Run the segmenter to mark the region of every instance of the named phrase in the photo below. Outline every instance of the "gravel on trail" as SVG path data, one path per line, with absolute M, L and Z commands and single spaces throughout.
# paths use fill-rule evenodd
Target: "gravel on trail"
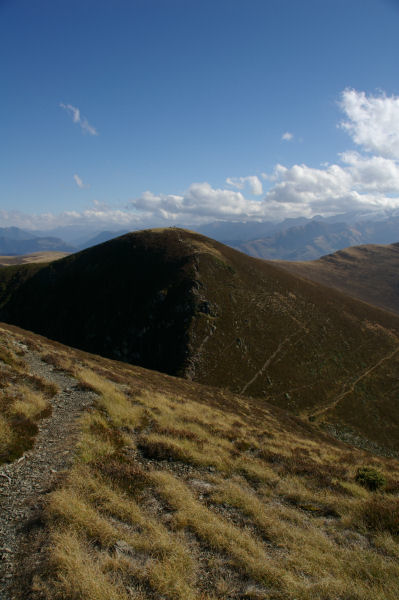
M 36 517 L 45 497 L 54 487 L 61 473 L 70 467 L 73 461 L 79 429 L 79 416 L 94 403 L 95 393 L 85 390 L 80 390 L 75 379 L 66 373 L 56 370 L 41 359 L 39 354 L 21 345 L 25 352 L 24 356 L 31 373 L 57 384 L 59 391 L 50 401 L 52 408 L 52 414 L 40 422 L 38 435 L 32 448 L 14 462 L 0 467 L 0 600 L 14 600 L 11 591 L 15 577 L 20 575 L 25 566 L 18 563 L 18 553 L 28 523 Z

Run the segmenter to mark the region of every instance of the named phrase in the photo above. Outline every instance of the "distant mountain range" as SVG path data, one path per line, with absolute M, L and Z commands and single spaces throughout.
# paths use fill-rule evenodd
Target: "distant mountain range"
M 73 246 L 69 245 L 59 238 L 55 237 L 40 237 L 29 231 L 25 231 L 16 227 L 10 227 L 8 228 L 0 228 L 0 255 L 14 256 L 27 254 L 35 252 L 49 251 L 72 252 L 76 250 Z
M 365 244 L 389 244 L 399 241 L 399 217 L 392 217 L 383 221 L 360 221 L 353 224 L 342 222 L 330 222 L 315 220 L 308 221 L 304 224 L 277 231 L 272 235 L 238 243 L 231 243 L 232 246 L 254 257 L 268 259 L 277 259 L 293 261 L 299 261 L 314 260 L 320 257 L 350 246 Z
M 251 256 L 258 258 L 294 261 L 314 260 L 350 246 L 365 244 L 387 244 L 399 242 L 399 216 L 364 216 L 349 213 L 326 218 L 319 216 L 309 219 L 302 217 L 294 219 L 286 219 L 280 223 L 264 222 L 229 222 L 219 221 L 199 226 L 191 226 L 190 229 L 237 249 Z M 91 247 L 129 232 L 125 229 L 116 231 L 109 230 L 99 231 L 74 229 L 70 227 L 49 231 L 47 235 L 22 230 L 15 227 L 0 228 L 0 255 L 18 255 L 41 251 L 52 251 L 75 252 Z M 55 233 L 67 235 L 67 241 L 57 237 Z

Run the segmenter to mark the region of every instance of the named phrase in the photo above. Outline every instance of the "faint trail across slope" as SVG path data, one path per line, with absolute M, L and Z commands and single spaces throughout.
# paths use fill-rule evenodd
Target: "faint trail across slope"
M 61 372 L 54 371 L 53 367 L 42 361 L 37 353 L 28 351 L 25 357 L 31 372 L 57 384 L 61 391 L 50 401 L 52 405 L 52 415 L 40 423 L 38 435 L 33 448 L 25 453 L 23 457 L 13 463 L 0 466 L 0 600 L 11 600 L 9 590 L 17 567 L 14 563 L 22 536 L 24 527 L 37 513 L 45 494 L 51 489 L 58 473 L 69 467 L 73 460 L 76 438 L 79 429 L 78 416 L 92 404 L 94 396 L 93 392 L 79 390 L 73 377 Z
M 246 384 L 242 388 L 239 393 L 244 394 L 249 387 L 254 383 L 259 376 L 261 376 L 271 363 L 281 351 L 291 340 L 294 337 L 299 333 L 297 329 L 296 331 L 289 335 L 284 338 L 279 344 L 276 349 L 273 353 L 265 362 L 262 366 Z M 302 325 L 300 330 L 306 330 L 306 325 Z
M 311 417 L 318 417 L 325 413 L 334 408 L 338 405 L 340 401 L 348 395 L 353 392 L 357 384 L 375 370 L 383 363 L 388 360 L 394 357 L 399 351 L 399 347 L 393 351 L 379 360 L 377 363 L 369 367 L 350 384 L 348 388 L 338 395 L 331 403 L 324 407 L 310 414 Z

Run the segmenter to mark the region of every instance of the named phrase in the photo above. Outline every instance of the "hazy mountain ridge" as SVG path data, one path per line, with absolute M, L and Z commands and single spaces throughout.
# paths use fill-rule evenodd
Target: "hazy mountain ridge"
M 316 216 L 311 219 L 303 217 L 286 219 L 280 222 L 258 221 L 239 222 L 225 221 L 217 221 L 189 228 L 201 234 L 233 247 L 254 257 L 270 259 L 295 260 L 312 260 L 329 253 L 354 245 L 375 243 L 380 244 L 394 243 L 399 240 L 399 217 L 395 215 L 362 215 L 358 213 L 348 213 L 329 217 Z M 3 228 L 7 242 L 4 248 L 13 248 L 2 252 L 0 244 L 0 254 L 24 254 L 41 250 L 59 250 L 67 252 L 75 252 L 104 242 L 127 233 L 127 229 L 115 230 L 111 229 L 99 230 L 69 226 L 47 231 L 28 232 L 15 228 Z M 39 249 L 37 241 L 33 242 L 38 236 L 42 241 Z M 64 235 L 67 242 L 61 240 Z
M 382 221 L 360 221 L 353 224 L 348 224 L 344 222 L 329 222 L 313 220 L 305 224 L 280 231 L 271 236 L 238 244 L 233 244 L 236 248 L 256 258 L 303 261 L 316 259 L 322 256 L 350 246 L 356 246 L 362 244 L 382 244 L 393 243 L 399 240 L 399 217 L 393 217 Z
M 50 251 L 73 252 L 75 248 L 67 244 L 59 238 L 53 237 L 39 237 L 34 234 L 14 227 L 8 228 L 0 228 L 0 255 L 22 255 L 37 252 Z

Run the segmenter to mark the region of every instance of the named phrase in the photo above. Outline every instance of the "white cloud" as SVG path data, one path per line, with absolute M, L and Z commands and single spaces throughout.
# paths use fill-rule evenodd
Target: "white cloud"
M 246 199 L 242 193 L 225 189 L 216 189 L 206 182 L 191 184 L 183 196 L 173 195 L 155 195 L 148 191 L 143 194 L 140 198 L 131 200 L 129 204 L 129 208 L 144 212 L 147 216 L 153 215 L 159 218 L 177 220 L 187 223 L 202 222 L 210 219 L 221 218 L 229 219 L 262 216 L 262 202 Z
M 363 147 L 366 151 L 375 153 L 384 157 L 399 159 L 399 96 L 386 96 L 385 93 L 367 96 L 364 91 L 360 92 L 353 89 L 345 89 L 341 97 L 340 106 L 347 118 L 339 125 L 350 134 L 356 144 Z
M 340 156 L 342 162 L 345 163 L 347 172 L 351 175 L 351 186 L 359 190 L 376 191 L 382 194 L 390 194 L 399 193 L 399 163 L 397 161 L 379 156 L 363 156 L 356 152 L 343 152 Z
M 73 177 L 77 185 L 80 189 L 85 189 L 89 187 L 88 185 L 84 184 L 83 180 L 80 178 L 78 174 L 74 174 Z
M 282 134 L 281 139 L 281 140 L 286 141 L 291 141 L 293 138 L 294 137 L 292 133 L 290 132 L 286 132 Z
M 262 183 L 258 177 L 254 175 L 250 176 L 234 178 L 227 178 L 226 181 L 227 184 L 241 190 L 248 184 L 250 190 L 253 195 L 262 195 L 263 189 Z
M 342 166 L 335 164 L 323 169 L 316 169 L 303 165 L 295 165 L 291 168 L 287 168 L 281 165 L 276 166 L 273 176 L 274 185 L 267 193 L 264 200 L 267 207 L 266 212 L 273 218 L 283 218 L 287 216 L 305 216 L 310 217 L 316 214 L 332 215 L 349 210 L 362 210 L 378 204 L 378 198 L 373 194 L 361 194 L 354 188 L 352 175 L 348 169 Z
M 86 118 L 82 118 L 80 122 L 80 126 L 83 131 L 88 133 L 89 134 L 94 136 L 98 135 L 98 133 L 96 129 L 91 125 L 88 122 Z
M 84 117 L 82 117 L 79 109 L 70 104 L 59 103 L 59 106 L 65 110 L 71 117 L 73 122 L 79 125 L 83 132 L 94 136 L 98 135 L 97 130 L 93 126 L 89 124 L 88 120 Z

